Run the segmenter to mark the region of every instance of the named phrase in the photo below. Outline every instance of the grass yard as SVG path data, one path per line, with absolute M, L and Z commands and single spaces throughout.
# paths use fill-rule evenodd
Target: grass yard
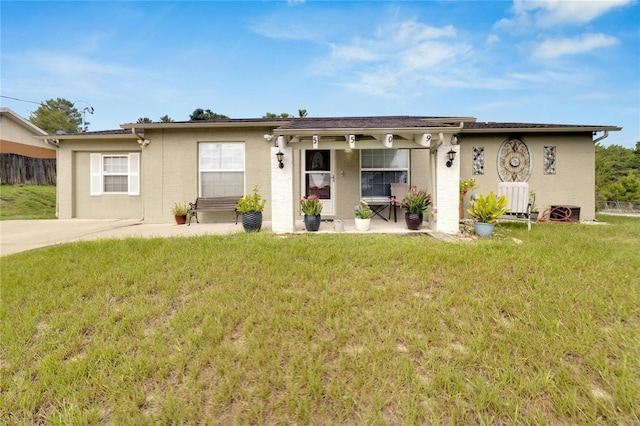
M 25 186 L 0 185 L 0 220 L 5 220 L 46 219 L 56 219 L 56 186 L 23 185 Z
M 631 425 L 640 423 L 640 218 L 602 217 L 610 226 L 535 224 L 530 234 L 522 224 L 500 224 L 495 238 L 468 243 L 445 243 L 425 236 L 323 235 L 276 236 L 268 233 L 167 239 L 136 239 L 75 243 L 1 258 L 1 305 L 0 416 L 6 424 L 196 424 L 604 424 Z

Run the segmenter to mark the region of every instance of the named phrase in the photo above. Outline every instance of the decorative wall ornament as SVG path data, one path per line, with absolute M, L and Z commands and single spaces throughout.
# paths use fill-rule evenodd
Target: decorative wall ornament
M 473 147 L 473 166 L 472 175 L 484 175 L 484 147 Z
M 531 152 L 527 144 L 520 137 L 511 137 L 503 142 L 499 150 L 497 162 L 498 170 L 499 175 L 502 181 L 509 182 L 526 182 L 530 177 L 532 170 L 532 161 Z
M 545 175 L 556 175 L 556 146 L 545 146 L 543 154 L 543 169 Z

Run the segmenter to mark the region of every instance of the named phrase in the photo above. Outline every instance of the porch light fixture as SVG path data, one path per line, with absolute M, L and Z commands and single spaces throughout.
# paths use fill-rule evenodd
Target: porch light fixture
M 450 168 L 452 165 L 456 155 L 456 151 L 452 150 L 454 149 L 449 149 L 451 150 L 447 152 L 448 161 L 446 162 L 446 166 Z
M 283 157 L 284 157 L 284 153 L 283 153 L 279 150 L 275 155 L 279 164 L 279 168 L 282 169 L 284 168 Z

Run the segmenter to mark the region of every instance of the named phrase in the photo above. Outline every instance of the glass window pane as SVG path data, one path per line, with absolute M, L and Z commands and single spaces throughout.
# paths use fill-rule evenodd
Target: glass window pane
M 233 196 L 243 197 L 244 193 L 244 172 L 201 172 L 201 196 L 206 197 Z
M 244 176 L 245 160 L 244 143 L 201 143 L 199 146 L 199 159 L 201 179 L 201 185 L 200 192 L 202 197 L 235 196 L 240 197 L 244 195 Z
M 128 156 L 104 156 L 103 159 L 103 173 L 128 173 Z
M 305 150 L 305 155 L 306 171 L 330 171 L 330 150 Z
M 104 193 L 113 192 L 124 192 L 124 193 L 128 192 L 128 176 L 114 176 L 110 175 L 108 176 L 104 176 Z
M 408 183 L 409 155 L 409 149 L 372 149 L 372 150 L 361 150 L 361 166 L 363 170 L 361 172 L 361 196 L 366 197 L 381 196 L 390 196 L 390 183 Z

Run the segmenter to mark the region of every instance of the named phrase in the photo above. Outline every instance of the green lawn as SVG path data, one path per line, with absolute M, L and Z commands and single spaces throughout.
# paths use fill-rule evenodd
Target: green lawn
M 23 185 L 25 186 L 0 185 L 0 220 L 48 219 L 56 219 L 56 186 Z
M 388 236 L 335 234 L 278 236 L 267 233 L 168 239 L 135 239 L 74 243 L 0 258 L 2 294 L 1 312 L 0 415 L 5 424 L 109 424 L 470 424 L 640 424 L 640 218 L 601 217 L 611 225 L 535 224 L 530 234 L 522 224 L 499 225 L 494 238 L 468 243 L 446 243 L 424 236 Z

